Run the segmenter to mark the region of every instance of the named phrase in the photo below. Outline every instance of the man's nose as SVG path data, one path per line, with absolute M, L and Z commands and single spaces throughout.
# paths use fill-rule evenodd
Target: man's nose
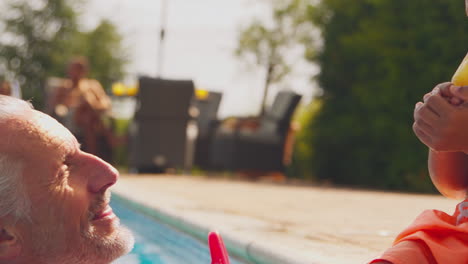
M 87 164 L 89 173 L 88 180 L 88 188 L 90 192 L 95 193 L 104 193 L 106 190 L 117 182 L 119 175 L 118 171 L 111 165 L 104 161 L 98 157 L 91 154 L 86 154 L 88 159 Z

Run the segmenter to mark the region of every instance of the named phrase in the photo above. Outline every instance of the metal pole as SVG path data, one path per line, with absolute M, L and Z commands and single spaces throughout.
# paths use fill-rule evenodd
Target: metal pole
M 163 67 L 162 69 L 163 63 L 163 56 L 164 40 L 166 32 L 165 31 L 166 24 L 167 18 L 167 0 L 161 0 L 160 25 L 160 34 L 159 32 L 160 37 L 157 62 L 157 75 L 158 77 L 162 77 Z

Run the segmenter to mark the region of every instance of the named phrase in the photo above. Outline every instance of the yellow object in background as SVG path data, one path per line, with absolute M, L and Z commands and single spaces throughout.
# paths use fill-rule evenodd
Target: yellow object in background
M 119 83 L 114 83 L 112 86 L 112 93 L 116 96 L 135 96 L 138 92 L 138 85 L 131 86 L 127 86 L 122 83 L 118 82 Z
M 138 85 L 136 85 L 127 87 L 128 88 L 127 91 L 127 95 L 130 96 L 135 96 L 138 92 L 139 88 Z
M 195 92 L 196 97 L 200 100 L 204 100 L 209 96 L 209 92 L 205 90 L 197 89 Z
M 457 86 L 467 86 L 468 84 L 468 54 L 467 54 L 455 73 L 452 78 L 452 83 Z
M 114 83 L 112 86 L 112 93 L 116 96 L 123 96 L 125 93 L 126 89 L 125 85 L 119 82 L 120 83 Z

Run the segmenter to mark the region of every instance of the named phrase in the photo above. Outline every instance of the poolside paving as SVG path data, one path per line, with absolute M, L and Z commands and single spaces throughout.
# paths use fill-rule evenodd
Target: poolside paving
M 280 254 L 292 256 L 306 263 L 365 263 L 390 245 L 394 237 L 404 228 L 424 209 L 437 209 L 452 213 L 458 201 L 446 199 L 440 195 L 425 195 L 342 189 L 327 187 L 301 186 L 232 180 L 194 176 L 148 175 L 123 175 L 112 191 L 157 209 L 166 210 L 197 223 L 202 223 L 223 233 L 233 234 L 245 241 L 252 241 Z

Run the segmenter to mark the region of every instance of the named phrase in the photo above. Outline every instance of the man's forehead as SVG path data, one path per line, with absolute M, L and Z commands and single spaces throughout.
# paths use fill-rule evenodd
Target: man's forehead
M 71 133 L 71 132 L 59 123 L 54 119 L 49 116 L 42 113 L 36 110 L 32 110 L 34 111 L 33 126 L 36 126 L 37 131 L 35 131 L 38 135 L 42 137 L 45 142 L 61 147 L 74 148 L 78 143 L 75 137 Z
M 5 148 L 15 148 L 19 151 L 23 151 L 24 148 L 41 148 L 43 147 L 72 149 L 76 148 L 78 144 L 75 137 L 64 127 L 54 119 L 36 110 L 31 110 L 27 118 L 13 118 L 7 122 L 6 126 L 1 129 L 5 136 L 3 142 Z M 39 151 L 39 149 L 29 149 L 33 151 Z

